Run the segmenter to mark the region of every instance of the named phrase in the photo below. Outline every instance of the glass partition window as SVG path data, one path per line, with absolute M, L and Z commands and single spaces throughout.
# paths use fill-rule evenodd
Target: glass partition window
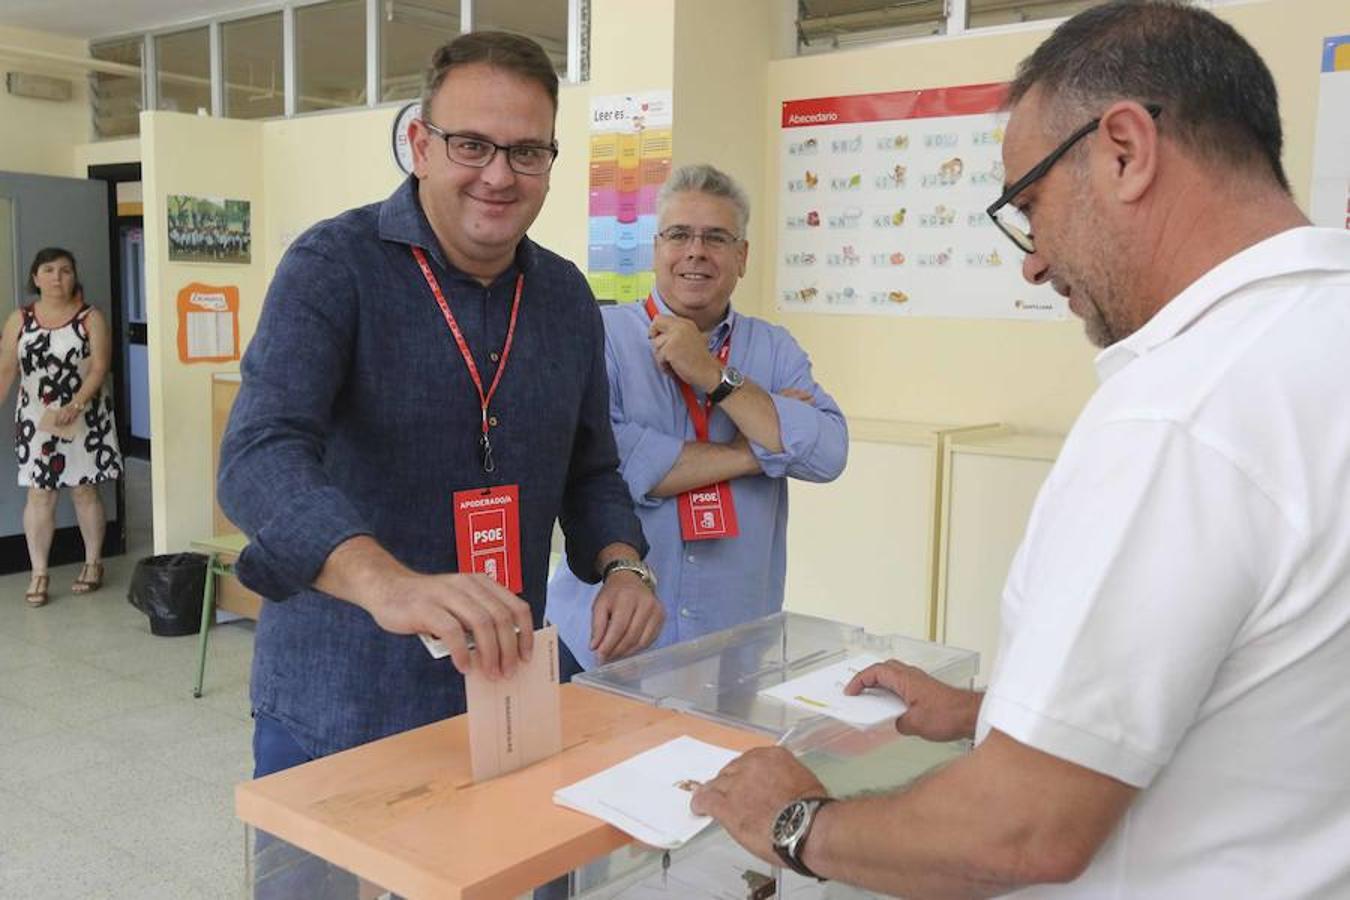
M 253 119 L 285 115 L 282 13 L 277 12 L 264 15 L 221 23 L 221 48 L 225 86 L 225 115 L 232 118 Z
M 194 113 L 203 110 L 211 112 L 210 40 L 208 28 L 202 27 L 190 30 L 157 36 L 155 40 L 155 56 L 157 69 L 158 109 Z
M 1071 16 L 1084 9 L 1099 4 L 1102 0 L 968 0 L 968 26 L 972 28 L 995 26 L 1030 21 Z
M 825 52 L 847 45 L 942 33 L 945 28 L 945 0 L 916 0 L 899 4 L 892 0 L 800 0 L 797 24 L 799 54 Z
M 425 72 L 435 50 L 461 32 L 460 0 L 380 0 L 381 53 L 381 102 L 419 97 Z
M 366 76 L 365 0 L 328 0 L 330 1 L 295 8 L 295 31 L 297 82 L 297 111 L 306 112 L 364 105 Z
M 548 54 L 560 76 L 567 75 L 568 39 L 568 0 L 475 0 L 473 7 L 473 26 L 475 30 L 503 30 L 525 35 L 537 41 Z
M 136 136 L 139 132 L 139 113 L 143 106 L 142 80 L 140 76 L 115 74 L 93 71 L 89 78 L 93 124 L 96 137 L 102 139 Z M 90 54 L 93 59 L 138 67 L 142 65 L 143 38 L 135 37 L 126 39 L 90 45 Z
M 948 22 L 945 0 L 804 0 L 798 0 L 798 53 L 803 55 L 827 51 L 851 45 L 1070 16 L 1104 0 L 967 0 L 967 23 Z

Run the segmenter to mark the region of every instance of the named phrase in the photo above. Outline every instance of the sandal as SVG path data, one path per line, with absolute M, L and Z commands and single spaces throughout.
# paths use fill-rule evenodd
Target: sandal
M 71 592 L 75 594 L 86 594 L 98 590 L 102 584 L 104 571 L 102 562 L 83 563 L 79 576 L 72 584 Z
M 30 608 L 36 608 L 46 605 L 49 599 L 48 592 L 49 576 L 45 574 L 34 574 L 31 579 L 29 589 L 25 596 L 25 600 Z

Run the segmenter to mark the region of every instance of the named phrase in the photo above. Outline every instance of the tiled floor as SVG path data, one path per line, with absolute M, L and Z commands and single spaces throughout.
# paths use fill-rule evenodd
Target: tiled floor
M 79 566 L 53 568 L 51 604 L 32 611 L 23 602 L 27 573 L 0 577 L 0 898 L 236 898 L 243 895 L 243 828 L 233 816 L 232 786 L 251 774 L 247 681 L 252 647 L 251 623 L 240 622 L 212 629 L 204 697 L 193 700 L 197 637 L 152 637 L 145 616 L 126 602 L 127 584 L 136 559 L 150 554 L 148 465 L 129 459 L 128 490 L 129 553 L 109 561 L 104 587 L 93 595 L 75 596 L 67 590 Z

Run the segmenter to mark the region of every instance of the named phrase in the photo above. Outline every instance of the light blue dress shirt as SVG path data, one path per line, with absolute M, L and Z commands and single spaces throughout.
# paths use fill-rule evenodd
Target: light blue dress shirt
M 665 628 L 653 648 L 678 643 L 776 612 L 782 607 L 787 553 L 788 477 L 817 482 L 831 481 L 844 470 L 849 440 L 844 416 L 835 401 L 814 381 L 808 357 L 785 328 L 731 310 L 710 336 L 709 349 L 715 353 L 731 335 L 730 364 L 771 394 L 779 418 L 783 451 L 775 454 L 751 443 L 764 474 L 733 480 L 732 489 L 740 533 L 739 537 L 689 542 L 682 540 L 676 499 L 649 495 L 673 467 L 686 442 L 696 440 L 693 426 L 676 380 L 657 367 L 648 338 L 649 319 L 642 303 L 603 308 L 611 420 L 621 459 L 620 471 L 627 484 L 651 549 L 646 559 L 658 576 L 658 594 L 667 611 Z M 567 567 L 560 566 L 548 585 L 546 614 L 583 667 L 597 664 L 589 648 L 592 604 L 599 587 L 582 583 Z M 716 407 L 710 415 L 710 441 L 727 443 L 737 435 L 736 425 Z M 788 387 L 811 393 L 812 404 L 778 395 Z M 659 296 L 655 297 L 661 313 L 670 313 Z

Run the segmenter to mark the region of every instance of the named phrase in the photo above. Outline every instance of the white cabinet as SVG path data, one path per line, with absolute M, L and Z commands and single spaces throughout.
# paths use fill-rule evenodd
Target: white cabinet
M 997 429 L 954 436 L 946 444 L 941 514 L 935 639 L 939 642 L 980 652 L 978 685 L 987 684 L 997 653 L 1001 594 L 1008 570 L 1021 540 L 1034 500 L 1058 453 L 1063 438 L 1057 435 L 1017 434 Z
M 850 418 L 850 447 L 848 465 L 839 479 L 826 485 L 791 481 L 785 609 L 855 624 L 875 634 L 900 634 L 930 641 L 934 635 L 935 572 L 943 438 L 967 431 L 943 425 Z

